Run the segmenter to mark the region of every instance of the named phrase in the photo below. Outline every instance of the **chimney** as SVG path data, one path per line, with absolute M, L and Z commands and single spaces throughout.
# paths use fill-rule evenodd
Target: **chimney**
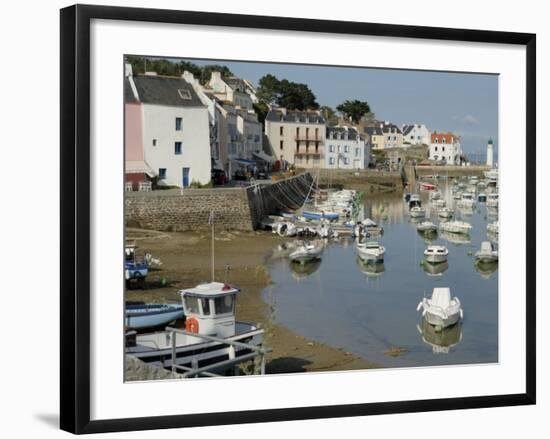
M 220 81 L 221 79 L 221 72 L 217 71 L 212 71 L 211 74 L 211 80 Z

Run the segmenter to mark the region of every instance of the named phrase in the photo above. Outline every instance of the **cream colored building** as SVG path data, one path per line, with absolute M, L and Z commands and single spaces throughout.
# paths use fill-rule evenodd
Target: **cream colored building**
M 320 168 L 325 166 L 325 150 L 326 128 L 325 120 L 318 111 L 296 111 L 279 108 L 270 111 L 266 117 L 265 124 L 265 133 L 268 139 L 273 154 L 278 160 L 285 161 L 298 167 L 307 168 Z
M 403 135 L 401 129 L 394 124 L 387 122 L 380 122 L 373 126 L 367 127 L 365 129 L 367 140 L 373 150 L 379 150 L 393 148 L 399 148 L 403 146 Z

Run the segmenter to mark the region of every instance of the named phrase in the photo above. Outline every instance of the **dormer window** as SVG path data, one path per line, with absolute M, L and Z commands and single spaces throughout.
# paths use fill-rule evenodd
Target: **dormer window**
M 181 99 L 186 100 L 191 100 L 192 98 L 190 91 L 186 89 L 178 89 L 178 93 Z

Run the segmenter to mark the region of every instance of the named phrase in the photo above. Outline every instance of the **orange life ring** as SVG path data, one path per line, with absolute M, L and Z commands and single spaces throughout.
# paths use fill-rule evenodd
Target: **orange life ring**
M 185 324 L 185 328 L 187 332 L 198 333 L 199 331 L 199 323 L 197 319 L 190 317 L 192 318 L 187 318 Z

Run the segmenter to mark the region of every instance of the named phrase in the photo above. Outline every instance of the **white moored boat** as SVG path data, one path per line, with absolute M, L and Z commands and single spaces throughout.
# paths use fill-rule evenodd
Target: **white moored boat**
M 417 230 L 421 232 L 432 232 L 437 231 L 437 225 L 430 221 L 421 221 L 417 226 Z
M 367 242 L 360 242 L 356 244 L 356 249 L 359 256 L 362 260 L 368 263 L 382 263 L 384 260 L 385 252 L 385 248 L 377 242 L 373 241 Z
M 446 288 L 434 288 L 432 294 L 432 298 L 425 298 L 417 305 L 417 311 L 422 310 L 422 315 L 427 322 L 439 329 L 442 329 L 456 324 L 463 315 L 460 301 L 457 297 L 451 298 L 451 293 L 449 288 L 445 287 Z
M 410 216 L 413 218 L 421 218 L 425 217 L 426 212 L 425 209 L 419 206 L 415 206 L 410 209 Z
M 447 262 L 448 250 L 445 246 L 439 245 L 429 245 L 424 252 L 424 254 L 428 263 L 438 263 Z
M 446 232 L 464 234 L 468 234 L 473 227 L 468 222 L 455 220 L 455 221 L 444 222 L 440 224 L 440 230 Z
M 322 252 L 323 248 L 322 244 L 318 242 L 305 242 L 299 246 L 291 254 L 290 252 L 289 258 L 292 262 L 303 263 L 317 259 L 319 259 Z
M 454 213 L 453 209 L 446 207 L 444 207 L 438 210 L 438 216 L 441 218 L 452 218 L 452 217 Z
M 497 221 L 495 221 L 493 222 L 488 224 L 487 227 L 487 231 L 488 233 L 493 235 L 498 236 L 499 232 L 499 225 Z
M 486 206 L 492 208 L 497 208 L 499 204 L 499 197 L 498 193 L 488 193 L 486 197 Z
M 472 193 L 466 192 L 468 193 L 463 193 L 460 200 L 459 199 L 458 205 L 459 207 L 469 209 L 473 209 L 475 206 L 475 202 L 473 193 Z
M 475 258 L 479 261 L 485 263 L 489 263 L 498 261 L 498 251 L 494 249 L 492 243 L 488 241 L 482 241 L 480 250 L 475 253 Z

